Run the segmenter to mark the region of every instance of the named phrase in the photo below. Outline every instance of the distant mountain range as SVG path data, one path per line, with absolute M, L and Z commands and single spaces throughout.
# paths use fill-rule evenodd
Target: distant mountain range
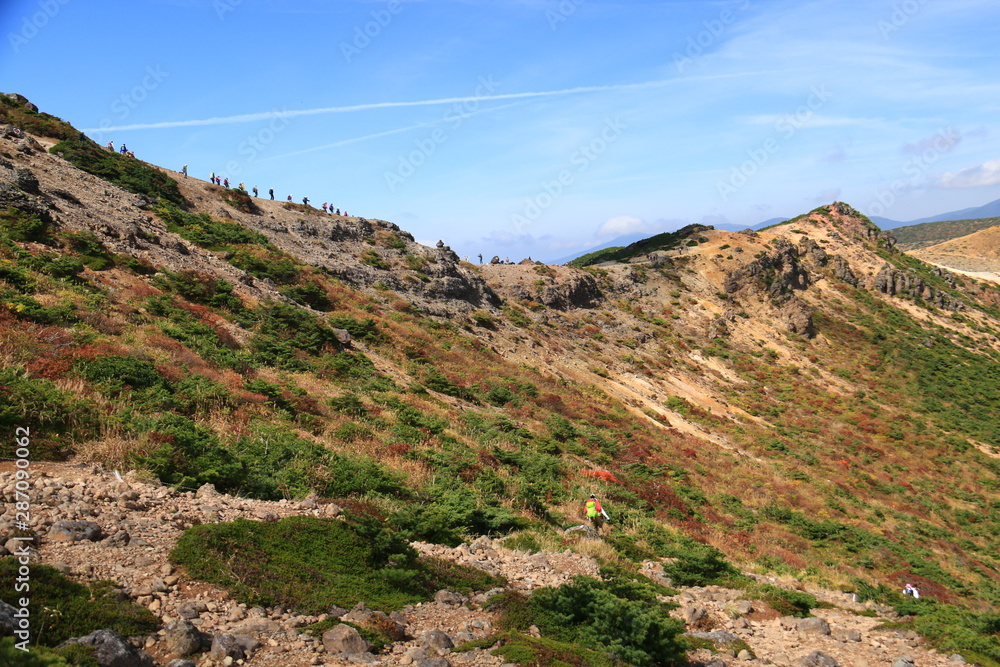
M 925 223 L 959 220 L 965 220 L 991 218 L 1000 216 L 1000 198 L 982 206 L 963 209 L 922 218 L 906 222 L 902 222 L 876 216 L 872 216 L 871 220 L 883 230 Z

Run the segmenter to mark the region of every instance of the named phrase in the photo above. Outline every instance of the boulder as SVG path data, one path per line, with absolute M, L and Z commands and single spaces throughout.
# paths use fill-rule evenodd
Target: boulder
M 205 602 L 198 600 L 194 600 L 181 604 L 177 609 L 177 615 L 184 619 L 191 619 L 198 618 L 199 615 L 207 610 L 207 606 Z
M 911 657 L 897 657 L 892 663 L 892 667 L 915 667 L 915 660 Z
M 93 647 L 93 654 L 100 667 L 154 667 L 154 661 L 148 654 L 135 648 L 121 636 L 109 630 L 98 630 L 84 637 L 72 638 L 60 644 L 57 648 L 62 648 L 72 644 L 77 644 Z
M 227 657 L 231 657 L 235 661 L 246 659 L 246 652 L 241 642 L 236 636 L 229 634 L 220 634 L 213 638 L 209 655 L 213 660 L 222 661 Z
M 324 633 L 322 637 L 323 644 L 327 651 L 334 654 L 340 653 L 357 654 L 369 652 L 373 647 L 371 643 L 364 639 L 356 629 L 346 624 L 340 624 Z
M 839 662 L 833 658 L 819 651 L 814 651 L 801 658 L 795 663 L 797 667 L 839 667 Z
M 174 659 L 167 663 L 166 667 L 196 667 L 196 663 L 194 661 L 182 659 L 178 658 L 179 659 Z
M 682 618 L 686 624 L 693 624 L 707 617 L 707 611 L 704 607 L 696 606 L 686 606 L 681 609 L 680 612 Z
M 104 537 L 102 529 L 100 525 L 91 521 L 80 521 L 60 520 L 53 524 L 48 533 L 47 538 L 52 541 L 61 542 L 71 542 L 87 540 L 90 541 L 98 541 Z
M 200 630 L 188 620 L 180 620 L 170 623 L 164 630 L 164 640 L 168 653 L 181 657 L 188 656 L 200 651 L 202 639 Z
M 449 635 L 440 629 L 433 629 L 424 632 L 421 637 L 421 641 L 424 647 L 439 650 L 447 650 L 454 647 L 454 643 Z
M 435 602 L 448 605 L 459 606 L 468 602 L 468 598 L 460 594 L 446 590 L 439 590 L 434 597 Z
M 350 623 L 363 624 L 369 621 L 372 617 L 373 613 L 364 602 L 358 602 L 349 612 L 341 617 L 341 620 Z
M 805 635 L 831 635 L 831 629 L 829 623 L 824 619 L 816 617 L 811 617 L 800 620 L 795 627 L 799 632 Z

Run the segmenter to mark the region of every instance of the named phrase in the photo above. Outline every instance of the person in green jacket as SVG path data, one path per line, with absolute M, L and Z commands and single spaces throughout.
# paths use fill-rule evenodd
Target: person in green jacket
M 585 505 L 587 517 L 591 522 L 596 532 L 600 533 L 601 528 L 608 517 L 596 495 L 591 494 Z

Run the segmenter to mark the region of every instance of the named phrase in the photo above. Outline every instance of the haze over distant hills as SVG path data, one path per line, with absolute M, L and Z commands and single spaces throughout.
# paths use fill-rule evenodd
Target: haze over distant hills
M 906 222 L 897 221 L 877 216 L 871 216 L 870 219 L 883 230 L 905 226 L 925 223 L 958 220 L 980 219 L 1000 216 L 1000 198 L 979 207 L 973 207 L 926 217 Z

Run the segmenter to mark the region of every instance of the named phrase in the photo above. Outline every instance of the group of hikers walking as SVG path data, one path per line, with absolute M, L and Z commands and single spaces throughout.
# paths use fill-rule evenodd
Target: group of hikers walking
M 209 178 L 209 182 L 215 185 L 230 189 L 231 186 L 228 177 L 221 177 L 212 172 Z M 321 207 L 325 213 L 348 217 L 349 215 L 346 210 L 342 214 L 340 209 L 335 207 L 331 204 L 324 202 Z M 253 185 L 250 191 L 256 199 L 259 195 L 259 190 L 257 185 Z M 241 182 L 235 187 L 246 194 L 248 191 L 244 182 Z M 275 200 L 274 192 L 274 188 L 268 188 L 268 195 L 270 200 Z M 302 197 L 302 204 L 309 207 L 309 197 Z M 182 166 L 182 172 L 187 178 L 187 165 Z M 293 202 L 293 198 L 290 193 L 286 198 L 289 203 Z

